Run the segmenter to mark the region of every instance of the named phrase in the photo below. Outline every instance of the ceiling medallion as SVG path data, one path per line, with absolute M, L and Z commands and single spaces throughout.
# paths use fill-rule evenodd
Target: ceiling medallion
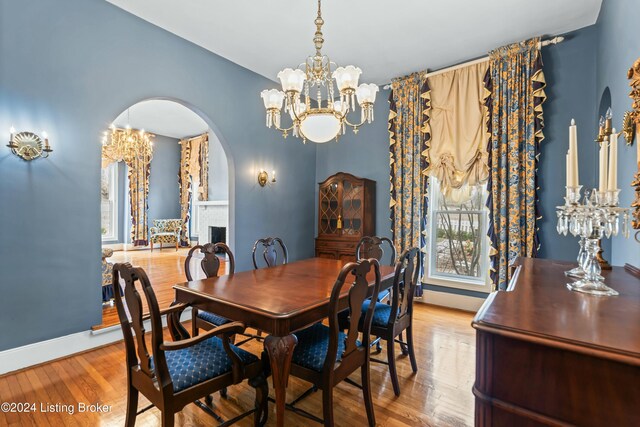
M 347 125 L 353 128 L 355 134 L 364 123 L 371 123 L 373 119 L 373 106 L 379 87 L 374 84 L 357 84 L 362 70 L 354 66 L 339 67 L 321 52 L 324 41 L 321 29 L 324 22 L 321 15 L 321 2 L 318 0 L 318 11 L 315 21 L 316 31 L 313 39 L 316 51 L 314 55 L 307 58 L 306 62 L 299 65 L 296 69 L 286 68 L 277 74 L 282 86 L 282 91 L 275 89 L 265 90 L 260 93 L 266 109 L 266 124 L 269 128 L 273 127 L 282 132 L 284 139 L 291 132 L 294 136 L 302 139 L 305 144 L 307 139 L 317 143 L 324 143 L 333 139 L 337 141 L 340 135 L 344 135 Z M 283 101 L 285 102 L 285 113 L 289 114 L 293 122 L 290 127 L 281 128 L 281 112 Z M 347 118 L 348 113 L 357 109 L 356 100 L 361 109 L 360 122 L 356 124 L 350 122 Z M 336 87 L 340 97 L 334 98 Z

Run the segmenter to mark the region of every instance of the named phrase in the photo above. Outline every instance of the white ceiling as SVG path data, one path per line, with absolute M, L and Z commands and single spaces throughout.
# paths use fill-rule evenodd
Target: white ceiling
M 176 102 L 165 100 L 149 100 L 138 103 L 121 113 L 113 122 L 116 127 L 123 128 L 129 125 L 135 129 L 143 129 L 158 135 L 168 136 L 174 138 L 183 138 L 198 135 L 208 131 L 208 124 L 194 112 L 188 108 Z
M 322 3 L 325 45 L 323 52 L 339 65 L 357 65 L 363 70 L 362 81 L 383 84 L 393 78 L 424 69 L 438 69 L 484 55 L 490 50 L 502 45 L 540 35 L 556 35 L 594 24 L 603 0 L 326 0 Z M 274 81 L 277 72 L 286 67 L 295 67 L 314 51 L 312 40 L 315 29 L 316 0 L 307 0 L 106 0 L 127 11 Z

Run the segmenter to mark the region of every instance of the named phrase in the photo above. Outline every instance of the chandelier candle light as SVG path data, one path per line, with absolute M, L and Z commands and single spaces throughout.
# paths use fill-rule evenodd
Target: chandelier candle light
M 567 159 L 566 197 L 564 206 L 557 206 L 558 223 L 557 228 L 558 234 L 565 235 L 581 236 L 578 260 L 579 267 L 566 272 L 565 275 L 581 279 L 566 285 L 571 290 L 601 296 L 609 296 L 618 295 L 618 292 L 606 286 L 601 275 L 601 268 L 598 258 L 600 239 L 619 235 L 619 220 L 622 215 L 622 236 L 629 238 L 629 209 L 619 207 L 619 197 L 620 191 L 617 187 L 617 154 L 618 134 L 614 128 L 609 136 L 603 139 L 600 150 L 599 173 L 599 190 L 586 191 L 583 199 L 581 195 L 581 186 L 578 179 L 577 156 L 577 128 L 573 119 L 570 128 L 570 141 Z
M 153 156 L 153 143 L 152 138 L 156 136 L 143 130 L 134 130 L 128 125 L 123 129 L 116 128 L 113 124 L 110 126 L 111 132 L 105 131 L 103 135 L 102 144 L 102 157 L 111 161 L 123 161 L 127 164 L 131 164 L 136 158 L 148 158 L 150 161 Z
M 344 135 L 348 124 L 356 134 L 359 127 L 374 120 L 373 107 L 379 87 L 374 84 L 358 84 L 362 70 L 352 65 L 335 68 L 336 64 L 330 61 L 321 51 L 324 41 L 322 29 L 324 21 L 321 15 L 321 2 L 318 0 L 318 9 L 315 21 L 316 31 L 313 39 L 316 52 L 296 69 L 286 68 L 277 74 L 283 90 L 273 89 L 260 92 L 266 109 L 266 127 L 273 127 L 282 132 L 284 139 L 291 132 L 295 137 L 302 138 L 305 143 L 307 139 L 317 143 L 324 143 L 333 139 L 337 141 L 340 135 Z M 293 122 L 291 127 L 281 128 L 281 110 L 284 102 L 284 112 L 289 114 Z M 356 110 L 358 104 L 361 110 L 360 123 L 352 123 L 346 118 L 349 113 Z M 336 97 L 336 88 L 340 96 Z

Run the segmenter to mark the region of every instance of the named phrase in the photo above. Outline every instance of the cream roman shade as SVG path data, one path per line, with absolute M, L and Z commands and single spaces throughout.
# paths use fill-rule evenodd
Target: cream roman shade
M 429 163 L 428 174 L 438 179 L 441 184 L 442 191 L 447 194 L 453 189 L 457 189 L 468 183 L 472 185 L 486 181 L 488 177 L 487 152 L 488 133 L 486 124 L 487 116 L 484 104 L 485 92 L 483 81 L 488 68 L 488 61 L 428 77 L 428 83 L 431 90 L 431 110 L 430 115 L 431 141 L 427 156 Z

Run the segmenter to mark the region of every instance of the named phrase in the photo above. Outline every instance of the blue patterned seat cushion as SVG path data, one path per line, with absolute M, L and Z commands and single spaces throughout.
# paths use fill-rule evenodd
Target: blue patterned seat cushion
M 381 301 L 390 295 L 391 289 L 389 288 L 379 292 L 377 299 L 379 301 Z
M 231 372 L 232 368 L 232 363 L 223 347 L 222 340 L 216 336 L 184 349 L 164 352 L 170 376 L 173 383 L 173 391 L 178 392 L 185 389 L 226 373 Z M 231 348 L 238 354 L 243 364 L 249 364 L 258 361 L 258 358 L 254 355 L 231 344 Z M 150 363 L 153 370 L 153 358 Z
M 374 310 L 374 315 L 372 321 L 372 325 L 384 327 L 387 326 L 391 312 L 391 306 L 385 303 L 376 302 Z M 371 300 L 365 300 L 362 306 L 362 310 L 363 314 L 368 310 Z
M 220 326 L 226 324 L 230 322 L 230 320 L 218 315 L 205 311 L 200 311 L 200 309 L 197 313 L 197 317 L 203 320 L 216 326 Z
M 298 339 L 298 343 L 294 349 L 292 362 L 303 367 L 314 370 L 318 372 L 322 372 L 323 367 L 328 350 L 330 334 L 330 328 L 320 323 L 317 323 L 308 328 L 294 333 Z M 346 336 L 343 332 L 339 332 L 337 355 L 336 361 L 340 361 L 345 348 L 345 342 Z M 362 342 L 356 341 L 357 345 L 360 346 Z

